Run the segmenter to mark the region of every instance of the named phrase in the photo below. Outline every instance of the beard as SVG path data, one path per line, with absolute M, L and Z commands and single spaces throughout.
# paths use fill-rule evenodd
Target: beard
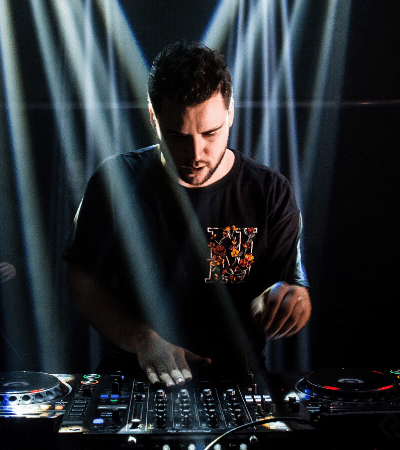
M 196 166 L 190 165 L 184 166 L 178 171 L 180 179 L 186 183 L 194 187 L 200 187 L 210 179 L 214 174 L 219 167 L 226 153 L 226 147 L 218 161 L 214 166 L 210 166 L 210 162 L 200 161 L 199 160 L 198 165 L 200 165 L 200 169 L 197 169 Z M 199 171 L 198 175 L 195 171 Z

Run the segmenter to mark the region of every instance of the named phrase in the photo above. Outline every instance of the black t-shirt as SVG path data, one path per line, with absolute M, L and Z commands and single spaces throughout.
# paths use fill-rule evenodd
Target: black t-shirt
M 104 161 L 89 181 L 85 195 L 74 222 L 74 229 L 65 252 L 65 258 L 96 274 L 115 288 L 134 314 L 147 322 L 165 339 L 224 365 L 242 365 L 245 356 L 248 360 L 253 347 L 258 354 L 264 343 L 260 333 L 251 321 L 249 311 L 250 302 L 267 288 L 278 281 L 307 285 L 299 254 L 300 213 L 288 181 L 282 175 L 243 156 L 235 150 L 235 163 L 227 175 L 212 185 L 198 188 L 184 188 L 169 176 L 161 162 L 158 147 L 150 147 L 142 150 L 111 157 Z

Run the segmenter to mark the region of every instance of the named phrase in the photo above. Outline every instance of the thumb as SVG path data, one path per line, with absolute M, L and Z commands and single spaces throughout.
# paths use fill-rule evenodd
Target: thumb
M 188 362 L 197 362 L 202 364 L 203 365 L 207 365 L 211 364 L 211 359 L 209 358 L 202 357 L 186 349 L 185 350 L 185 357 Z
M 260 296 L 259 296 L 252 301 L 250 305 L 250 312 L 251 316 L 253 319 L 257 319 L 257 317 L 262 315 L 264 305 L 264 301 L 262 297 Z

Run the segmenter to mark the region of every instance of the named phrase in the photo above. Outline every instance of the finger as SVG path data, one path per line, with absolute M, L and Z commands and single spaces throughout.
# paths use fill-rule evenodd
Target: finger
M 191 379 L 191 373 L 190 377 L 187 377 L 187 372 L 190 372 L 189 366 L 187 364 L 185 358 L 180 355 L 184 353 L 182 348 L 181 351 L 175 352 L 172 357 L 168 359 L 165 363 L 165 367 L 162 368 L 161 373 L 159 372 L 160 379 L 167 380 L 165 381 L 169 386 L 170 380 L 175 384 L 181 385 L 184 384 L 186 379 Z M 185 373 L 181 373 L 183 369 Z
M 279 282 L 272 286 L 266 297 L 264 302 L 265 304 L 264 309 L 263 320 L 265 321 L 264 326 L 265 332 L 268 332 L 275 320 L 276 316 L 287 293 L 290 289 L 290 287 L 287 283 Z
M 162 371 L 158 373 L 158 374 L 160 381 L 164 382 L 165 383 L 167 387 L 174 386 L 175 384 L 175 383 L 170 374 L 166 371 Z
M 150 383 L 153 384 L 160 382 L 160 380 L 155 369 L 151 367 L 150 367 L 146 369 L 146 373 Z
M 176 363 L 179 369 L 178 378 L 182 377 L 182 383 L 181 380 L 177 379 L 177 383 L 180 384 L 184 384 L 185 381 L 190 381 L 192 378 L 192 374 L 189 366 L 186 360 L 186 356 L 190 354 L 189 350 L 185 350 L 184 354 L 185 356 L 177 355 L 176 358 Z
M 184 372 L 184 368 L 183 370 L 177 369 L 173 369 L 170 373 L 170 375 L 175 384 L 179 385 L 183 385 L 184 384 L 186 380 L 190 380 L 192 378 L 186 378 L 183 372 Z
M 303 311 L 301 316 L 298 322 L 290 331 L 286 336 L 289 337 L 297 333 L 298 332 L 306 325 L 310 318 L 311 314 L 310 310 L 308 309 L 307 309 Z
M 185 350 L 185 357 L 187 361 L 196 362 L 206 366 L 211 364 L 211 362 L 212 362 L 210 358 L 202 357 L 186 349 Z
M 293 335 L 301 329 L 303 325 L 301 325 L 303 321 L 302 318 L 306 315 L 301 304 L 301 299 L 295 302 L 291 313 L 282 324 L 280 328 L 272 337 L 274 339 L 278 339 L 284 337 L 289 337 L 289 335 Z
M 290 337 L 298 333 L 304 326 L 307 322 L 305 319 L 304 321 L 304 319 L 306 315 L 304 312 L 302 312 L 298 322 L 283 336 L 280 337 Z
M 251 302 L 250 309 L 250 313 L 253 320 L 257 321 L 261 321 L 263 316 L 264 308 L 264 296 L 269 294 L 270 289 L 266 290 L 263 294 L 256 298 Z
M 276 337 L 279 335 L 284 333 L 296 323 L 300 312 L 296 314 L 297 301 L 293 299 L 290 293 L 287 293 L 282 300 L 279 309 L 276 313 L 273 321 L 268 328 L 266 326 L 264 329 L 265 334 L 271 339 Z

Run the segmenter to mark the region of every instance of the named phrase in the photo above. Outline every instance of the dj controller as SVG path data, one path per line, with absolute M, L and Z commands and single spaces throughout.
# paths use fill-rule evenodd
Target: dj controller
M 291 373 L 250 376 L 245 380 L 215 379 L 194 381 L 171 388 L 128 377 L 121 373 L 111 375 L 91 374 L 49 374 L 34 372 L 0 372 L 0 448 L 74 449 L 226 450 L 302 448 L 306 443 L 308 448 L 400 448 L 400 387 L 397 372 L 387 373 L 356 369 L 334 369 L 313 372 L 306 374 Z

